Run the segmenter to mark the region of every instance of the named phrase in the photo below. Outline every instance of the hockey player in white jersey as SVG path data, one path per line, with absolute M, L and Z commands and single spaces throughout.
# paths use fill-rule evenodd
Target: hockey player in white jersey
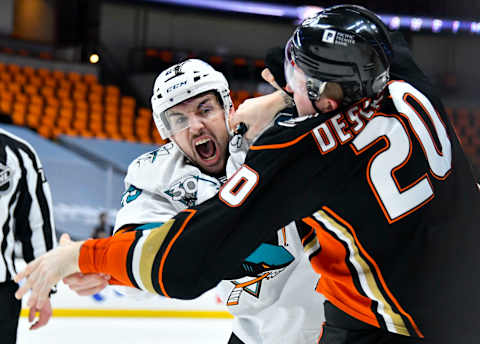
M 230 137 L 227 118 L 234 111 L 230 97 L 229 87 L 226 78 L 203 61 L 191 59 L 167 69 L 157 77 L 154 87 L 152 101 L 155 122 L 162 137 L 172 139 L 169 143 L 152 152 L 142 155 L 130 164 L 125 181 L 126 190 L 122 198 L 122 206 L 116 217 L 115 231 L 133 225 L 163 223 L 185 208 L 197 205 L 214 196 L 226 179 L 225 173 L 228 154 L 227 150 Z M 308 254 L 318 248 L 318 243 L 304 248 L 302 238 L 311 237 L 311 228 L 305 228 L 305 224 L 293 222 L 278 231 L 276 236 L 261 245 L 239 266 L 232 266 L 230 280 L 223 280 L 217 288 L 229 311 L 234 315 L 233 330 L 229 343 L 315 343 L 318 338 L 323 320 L 323 297 L 314 291 L 318 278 L 309 265 Z M 229 178 L 241 164 L 249 146 L 238 141 L 238 137 L 232 139 L 230 146 L 231 155 L 226 173 Z M 149 290 L 147 285 L 138 287 Z

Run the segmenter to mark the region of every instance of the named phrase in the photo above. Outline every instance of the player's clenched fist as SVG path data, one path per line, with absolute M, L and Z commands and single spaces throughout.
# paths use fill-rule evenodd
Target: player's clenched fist
M 78 258 L 81 246 L 84 242 L 75 242 L 71 241 L 68 235 L 64 234 L 60 239 L 60 245 L 56 248 L 48 252 L 44 255 L 36 259 L 28 264 L 25 269 L 15 276 L 15 281 L 18 282 L 25 278 L 25 282 L 17 291 L 15 295 L 16 299 L 20 299 L 31 289 L 31 295 L 27 303 L 28 307 L 42 308 L 48 297 L 51 288 L 63 278 L 72 274 L 80 271 L 78 264 Z

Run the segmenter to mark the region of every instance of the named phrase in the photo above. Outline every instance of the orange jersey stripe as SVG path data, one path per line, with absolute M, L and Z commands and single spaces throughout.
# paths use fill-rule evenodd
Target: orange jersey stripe
M 371 300 L 367 297 L 360 294 L 354 284 L 350 269 L 346 263 L 347 252 L 344 246 L 335 238 L 326 231 L 322 229 L 319 223 L 308 216 L 302 220 L 315 229 L 318 239 L 322 246 L 322 250 L 310 260 L 315 272 L 322 274 L 317 287 L 317 291 L 321 293 L 331 302 L 340 309 L 362 321 L 377 327 L 380 327 L 375 315 L 371 309 Z M 353 308 L 340 300 L 353 300 L 356 308 Z M 323 268 L 328 266 L 328 269 Z
M 402 308 L 387 286 L 385 281 L 378 266 L 372 257 L 368 254 L 360 243 L 357 236 L 355 231 L 352 226 L 332 210 L 326 206 L 322 207 L 322 208 L 335 218 L 338 221 L 348 228 L 351 232 L 355 240 L 357 246 L 362 253 L 369 261 L 374 267 L 378 278 L 388 296 L 402 314 L 409 319 L 409 320 L 416 332 L 419 337 L 424 338 L 423 334 L 421 332 L 411 316 Z
M 252 146 L 251 145 L 250 150 L 260 150 L 275 149 L 279 149 L 288 147 L 294 145 L 311 133 L 311 131 L 308 132 L 300 136 L 295 139 L 288 142 L 277 144 L 268 145 L 256 146 Z

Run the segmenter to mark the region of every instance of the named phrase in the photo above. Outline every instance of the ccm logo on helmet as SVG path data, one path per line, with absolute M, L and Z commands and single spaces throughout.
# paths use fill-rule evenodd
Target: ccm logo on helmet
M 183 81 L 172 86 L 168 88 L 167 88 L 166 92 L 168 93 L 178 88 L 179 87 L 183 86 L 187 84 L 187 80 Z

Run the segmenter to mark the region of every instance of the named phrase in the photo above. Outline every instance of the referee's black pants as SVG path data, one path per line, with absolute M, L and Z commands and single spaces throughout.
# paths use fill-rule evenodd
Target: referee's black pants
M 19 285 L 12 281 L 8 281 L 6 282 L 0 283 L 0 306 L 0 342 L 3 344 L 16 344 L 17 330 L 21 308 L 21 301 L 16 299 L 14 295 Z

